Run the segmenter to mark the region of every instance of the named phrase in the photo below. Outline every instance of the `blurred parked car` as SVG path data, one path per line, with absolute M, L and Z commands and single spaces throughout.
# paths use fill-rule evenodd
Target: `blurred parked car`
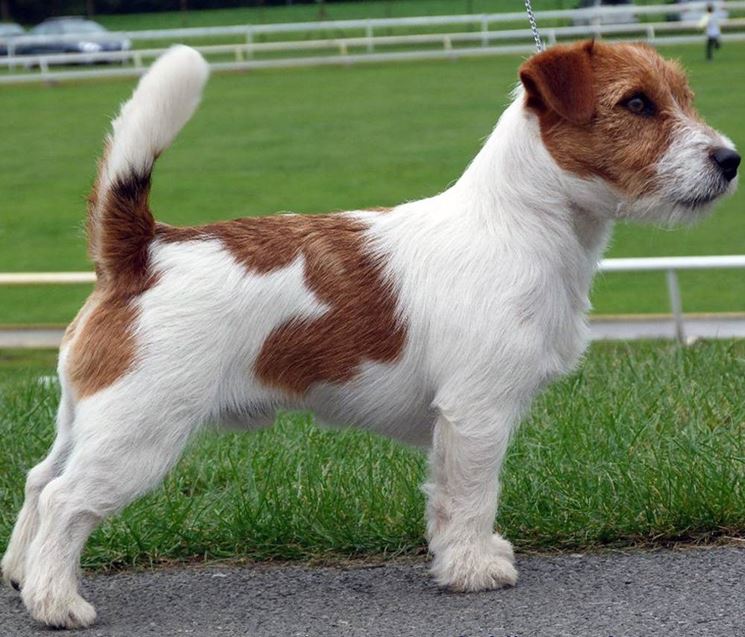
M 625 24 L 639 22 L 633 11 L 620 11 L 592 18 L 582 17 L 573 19 L 573 25 L 577 26 L 592 25 Z M 632 6 L 633 4 L 632 0 L 581 0 L 577 8 L 581 9 L 607 7 Z
M 7 41 L 25 33 L 24 29 L 20 25 L 13 23 L 0 23 L 0 55 L 7 55 L 8 52 Z
M 20 55 L 29 55 L 67 53 L 93 53 L 123 51 L 129 50 L 131 46 L 130 40 L 110 32 L 101 25 L 93 21 L 75 17 L 60 17 L 48 19 L 31 29 L 28 35 L 37 37 L 22 38 L 16 45 L 16 53 Z M 116 57 L 108 58 L 101 56 L 90 60 L 98 62 L 109 62 L 118 61 Z
M 673 19 L 685 22 L 698 24 L 706 12 L 706 8 L 691 7 L 690 4 L 698 4 L 700 0 L 686 0 L 676 0 L 681 9 L 680 13 L 676 14 L 672 14 Z M 726 20 L 729 16 L 728 11 L 717 7 L 717 3 L 712 3 L 714 7 L 713 15 L 721 21 Z

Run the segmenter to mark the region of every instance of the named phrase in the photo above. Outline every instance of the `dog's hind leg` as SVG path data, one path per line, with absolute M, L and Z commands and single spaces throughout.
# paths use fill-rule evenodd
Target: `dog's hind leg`
M 423 487 L 428 496 L 428 530 L 429 547 L 434 556 L 432 572 L 439 584 L 458 591 L 476 591 L 514 585 L 517 579 L 511 544 L 493 530 L 499 487 L 498 476 L 515 417 L 504 413 L 488 413 L 476 418 L 457 419 L 450 415 L 441 414 L 437 419 L 430 462 L 430 481 Z
M 56 420 L 56 438 L 48 455 L 28 472 L 25 485 L 25 494 L 24 503 L 19 514 L 2 561 L 2 575 L 5 582 L 18 590 L 23 585 L 25 560 L 28 548 L 35 536 L 39 525 L 38 502 L 41 492 L 51 480 L 62 473 L 67 458 L 72 447 L 71 429 L 74 417 L 74 405 L 70 392 L 62 381 L 62 392 Z
M 49 626 L 71 628 L 89 626 L 95 619 L 95 609 L 78 593 L 78 568 L 80 555 L 90 534 L 103 518 L 116 512 L 157 485 L 178 459 L 189 437 L 200 422 L 182 395 L 144 391 L 145 387 L 129 382 L 126 389 L 121 385 L 113 386 L 78 403 L 73 428 L 75 443 L 62 474 L 48 483 L 39 497 L 40 526 L 26 556 L 25 579 L 21 594 L 23 601 L 33 617 Z

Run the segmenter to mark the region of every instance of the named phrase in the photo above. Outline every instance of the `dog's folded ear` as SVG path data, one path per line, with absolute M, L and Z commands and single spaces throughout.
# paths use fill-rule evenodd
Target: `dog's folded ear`
M 520 79 L 525 88 L 527 95 L 526 106 L 541 114 L 548 110 L 575 124 L 587 124 L 592 118 L 595 107 L 595 96 L 591 58 L 594 45 L 593 40 L 569 45 L 557 45 L 546 51 L 536 54 L 522 64 L 519 70 Z

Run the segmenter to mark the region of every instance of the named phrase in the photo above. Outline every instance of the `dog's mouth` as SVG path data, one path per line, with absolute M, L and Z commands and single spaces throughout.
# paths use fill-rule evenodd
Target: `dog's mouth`
M 710 204 L 722 193 L 714 194 L 697 195 L 690 198 L 680 199 L 676 199 L 675 203 L 691 209 L 701 208 Z
M 713 203 L 718 199 L 734 192 L 736 185 L 736 180 L 724 183 L 707 184 L 708 187 L 700 189 L 704 192 L 700 192 L 693 194 L 688 194 L 688 196 L 674 197 L 674 202 L 679 205 L 692 210 L 706 207 Z

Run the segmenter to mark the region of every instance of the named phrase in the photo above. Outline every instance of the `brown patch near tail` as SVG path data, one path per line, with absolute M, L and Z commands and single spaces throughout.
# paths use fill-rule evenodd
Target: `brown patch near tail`
M 584 42 L 576 44 L 556 46 L 527 60 L 520 68 L 520 78 L 526 90 L 526 107 L 537 114 L 543 143 L 559 166 L 582 177 L 600 176 L 629 196 L 636 197 L 655 191 L 656 164 L 672 142 L 674 130 L 682 116 L 698 118 L 692 106 L 692 95 L 683 72 L 676 63 L 664 60 L 652 47 L 641 44 L 614 44 Z M 650 116 L 635 115 L 623 106 L 622 102 L 637 93 L 643 93 L 655 104 L 656 112 Z
M 125 179 L 117 180 L 102 192 L 94 186 L 94 190 L 89 200 L 88 233 L 90 254 L 96 266 L 97 274 L 103 283 L 115 285 L 121 288 L 136 288 L 141 286 L 143 279 L 147 279 L 149 246 L 155 232 L 155 222 L 149 207 L 148 201 L 151 185 L 150 174 L 143 175 L 131 174 Z
M 98 175 L 88 199 L 87 229 L 89 253 L 95 264 L 97 277 L 96 287 L 66 331 L 61 346 L 70 346 L 66 369 L 74 394 L 79 399 L 92 395 L 114 383 L 131 369 L 136 359 L 136 345 L 133 328 L 138 316 L 136 299 L 157 281 L 149 272 L 149 247 L 155 233 L 155 222 L 149 208 L 150 174 L 130 174 L 104 188 L 102 173 L 109 151 L 108 142 L 99 164 Z
M 365 237 L 366 225 L 344 214 L 329 215 L 287 215 L 243 219 L 193 228 L 174 228 L 158 225 L 156 232 L 157 239 L 169 242 L 219 238 L 236 260 L 252 272 L 263 274 L 289 265 L 300 256 L 305 259 L 305 284 L 329 309 L 320 317 L 291 319 L 274 329 L 265 342 L 255 362 L 255 372 L 264 383 L 301 395 L 318 382 L 342 383 L 354 378 L 363 362 L 394 362 L 403 350 L 406 330 L 396 316 L 396 298 L 386 278 L 379 260 L 372 254 Z

